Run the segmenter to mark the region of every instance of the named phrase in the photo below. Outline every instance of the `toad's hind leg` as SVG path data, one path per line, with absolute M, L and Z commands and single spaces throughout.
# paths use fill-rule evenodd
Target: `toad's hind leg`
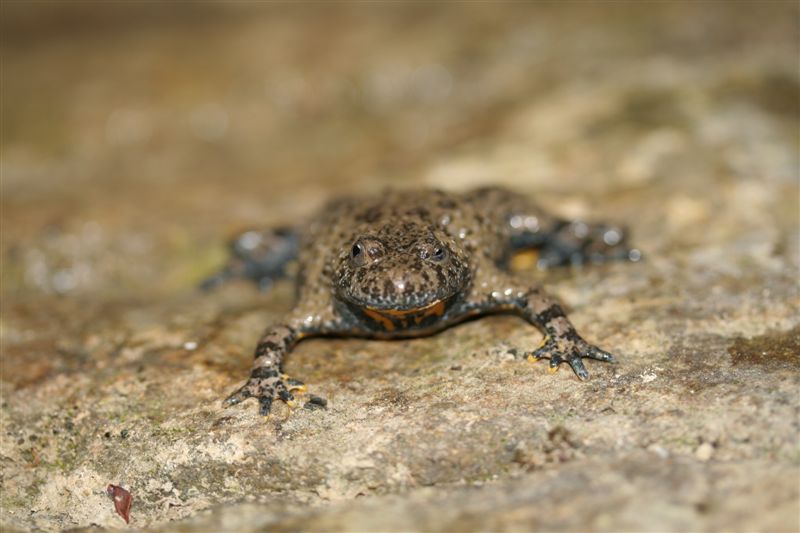
M 258 231 L 252 230 L 244 232 L 231 240 L 229 244 L 230 259 L 220 271 L 201 282 L 200 287 L 205 290 L 214 288 L 232 279 L 245 279 L 256 283 L 262 291 L 269 289 L 276 280 L 286 276 L 286 265 L 297 257 L 298 247 L 298 237 L 296 232 L 288 228 L 279 228 Z
M 569 221 L 553 215 L 531 203 L 524 197 L 502 188 L 488 187 L 466 193 L 465 200 L 469 203 L 480 206 L 483 214 L 498 226 L 503 226 L 500 237 L 509 241 L 503 243 L 510 255 L 523 250 L 533 249 L 539 251 L 537 266 L 544 268 L 566 265 L 576 265 L 617 260 L 638 260 L 642 257 L 639 251 L 628 246 L 626 229 L 609 224 Z M 501 264 L 510 258 L 509 254 L 504 254 Z
M 535 249 L 539 251 L 537 267 L 546 268 L 565 265 L 577 265 L 618 260 L 638 261 L 642 254 L 637 250 L 629 247 L 627 241 L 627 232 L 624 228 L 602 223 L 590 223 L 579 221 L 571 222 L 563 219 L 551 217 L 535 211 L 511 215 L 508 220 L 511 232 L 511 250 Z

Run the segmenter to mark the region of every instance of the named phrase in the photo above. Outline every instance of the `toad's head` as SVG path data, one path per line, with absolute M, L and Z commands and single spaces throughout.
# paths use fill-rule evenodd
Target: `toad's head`
M 405 222 L 398 224 L 389 224 L 354 235 L 347 249 L 341 251 L 335 263 L 334 286 L 335 297 L 371 328 L 391 331 L 428 326 L 442 316 L 451 304 L 467 290 L 471 277 L 466 255 L 459 243 L 434 227 L 414 222 Z

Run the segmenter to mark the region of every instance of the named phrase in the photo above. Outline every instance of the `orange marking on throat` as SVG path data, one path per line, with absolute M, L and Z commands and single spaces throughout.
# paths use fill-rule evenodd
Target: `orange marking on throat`
M 395 331 L 396 325 L 392 319 L 400 319 L 402 323 L 402 327 L 407 327 L 409 319 L 412 319 L 416 325 L 420 325 L 424 319 L 432 316 L 441 317 L 444 313 L 446 306 L 444 300 L 438 300 L 430 304 L 422 307 L 407 310 L 389 309 L 378 309 L 365 307 L 364 312 L 367 316 L 379 323 L 388 331 Z
M 379 311 L 372 309 L 368 308 L 364 308 L 364 313 L 370 318 L 376 322 L 380 323 L 385 330 L 390 331 L 394 331 L 395 327 L 391 319 L 387 317 Z

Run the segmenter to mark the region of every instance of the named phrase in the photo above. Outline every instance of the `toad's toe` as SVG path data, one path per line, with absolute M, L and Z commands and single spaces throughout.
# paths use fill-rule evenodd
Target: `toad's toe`
M 259 403 L 259 412 L 263 417 L 270 413 L 274 400 L 281 400 L 290 407 L 295 407 L 296 403 L 293 392 L 303 392 L 307 389 L 304 383 L 282 374 L 262 372 L 258 372 L 254 370 L 248 382 L 231 395 L 223 403 L 224 407 L 238 404 L 249 398 L 256 398 Z
M 556 372 L 560 365 L 565 362 L 569 364 L 579 379 L 585 380 L 590 377 L 582 358 L 587 358 L 612 363 L 616 361 L 613 355 L 587 343 L 582 338 L 559 338 L 547 337 L 541 347 L 525 355 L 529 361 L 536 361 L 543 358 L 549 359 L 549 372 Z

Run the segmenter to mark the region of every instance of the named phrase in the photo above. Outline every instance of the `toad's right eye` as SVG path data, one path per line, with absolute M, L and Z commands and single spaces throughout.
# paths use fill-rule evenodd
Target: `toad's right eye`
M 361 237 L 355 241 L 350 250 L 350 260 L 353 265 L 357 266 L 361 266 L 378 261 L 383 257 L 384 253 L 382 244 L 376 239 L 368 237 Z
M 356 242 L 352 247 L 350 253 L 350 263 L 357 267 L 363 266 L 366 263 L 368 258 L 367 250 L 362 242 Z

